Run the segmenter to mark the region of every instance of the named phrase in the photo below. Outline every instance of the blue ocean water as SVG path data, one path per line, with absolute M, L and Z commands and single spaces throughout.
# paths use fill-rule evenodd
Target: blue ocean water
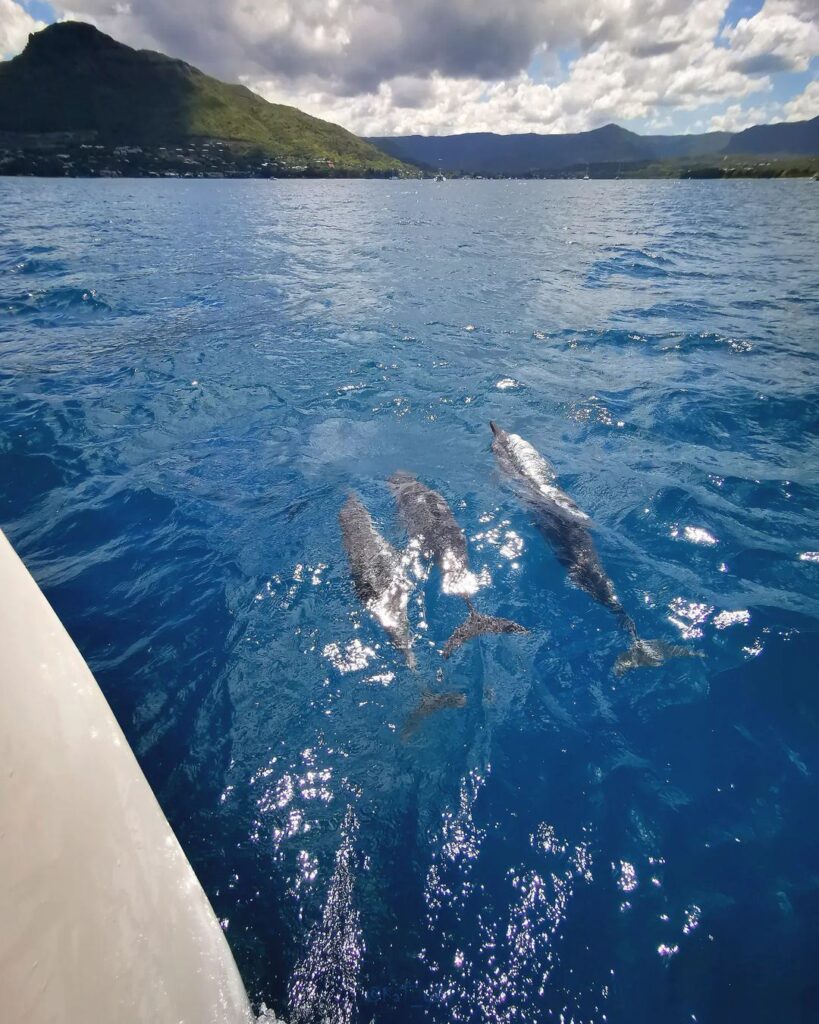
M 814 1022 L 819 1015 L 819 590 L 817 353 L 819 192 L 812 182 L 314 182 L 0 180 L 0 521 L 92 667 L 221 919 L 252 998 L 299 1022 L 624 1022 Z M 338 510 L 352 488 L 394 545 L 405 543 L 386 478 L 406 468 L 445 496 L 468 537 L 480 610 L 519 620 L 530 634 L 475 639 L 446 662 L 440 649 L 465 612 L 433 573 L 410 599 L 419 669 L 413 674 L 356 599 L 340 538 Z M 562 486 L 593 519 L 598 552 L 642 635 L 687 645 L 701 655 L 616 677 L 611 667 L 628 642 L 612 617 L 577 589 L 494 466 L 489 419 L 527 438 L 554 463 Z M 425 691 L 461 691 L 468 703 L 427 717 L 406 740 L 400 732 Z

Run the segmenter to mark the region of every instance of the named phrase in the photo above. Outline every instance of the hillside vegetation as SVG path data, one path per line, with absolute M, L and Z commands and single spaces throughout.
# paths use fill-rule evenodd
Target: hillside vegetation
M 363 173 L 401 171 L 402 163 L 337 125 L 317 119 L 293 107 L 270 103 L 241 85 L 224 83 L 183 62 L 151 51 L 136 50 L 116 41 L 86 23 L 57 23 L 30 37 L 25 50 L 17 57 L 0 65 L 0 132 L 28 135 L 46 133 L 92 133 L 97 141 L 106 145 L 123 144 L 152 147 L 182 143 L 197 139 L 220 139 L 245 147 L 255 147 L 273 159 L 293 164 L 331 163 L 338 169 Z

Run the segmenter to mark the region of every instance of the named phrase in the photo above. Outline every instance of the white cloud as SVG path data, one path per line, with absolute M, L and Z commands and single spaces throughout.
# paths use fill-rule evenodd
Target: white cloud
M 724 36 L 730 44 L 733 63 L 738 70 L 748 73 L 768 73 L 780 71 L 806 71 L 813 57 L 819 54 L 819 27 L 816 22 L 817 9 L 814 4 L 811 11 L 807 0 L 767 0 L 761 10 L 750 19 L 742 18 L 736 25 L 725 30 Z
M 728 0 L 388 0 L 158 0 L 72 0 L 71 11 L 56 1 L 56 10 L 93 23 L 124 41 L 177 55 L 223 78 L 242 80 L 271 99 L 292 104 L 365 134 L 444 133 L 489 130 L 498 132 L 583 130 L 611 121 L 636 120 L 673 130 L 674 114 L 728 102 L 731 109 L 718 117 L 739 121 L 743 115 L 740 100 L 771 89 L 771 75 L 781 70 L 804 70 L 819 50 L 816 0 L 766 0 L 758 14 L 723 29 Z M 575 55 L 568 67 L 560 73 L 560 54 Z
M 723 113 L 713 116 L 710 122 L 709 130 L 716 131 L 738 132 L 752 126 L 766 123 L 778 119 L 779 109 L 774 106 L 768 106 L 744 108 L 739 104 L 731 104 Z
M 0 0 L 0 57 L 6 58 L 19 52 L 24 46 L 30 33 L 38 31 L 44 27 L 44 23 L 35 19 L 19 4 L 11 0 Z
M 788 121 L 808 120 L 819 116 L 819 80 L 812 80 L 802 92 L 783 104 L 774 103 L 748 108 L 738 104 L 729 105 L 723 112 L 712 117 L 708 129 L 736 132 L 755 125 Z
M 342 123 L 361 134 L 445 134 L 470 131 L 527 132 L 563 132 L 585 130 L 613 121 L 642 119 L 668 131 L 670 111 L 688 110 L 770 89 L 770 77 L 738 71 L 730 48 L 716 45 L 726 3 L 709 0 L 695 0 L 681 4 L 651 4 L 657 16 L 646 33 L 645 7 L 616 5 L 608 19 L 599 18 L 588 23 L 592 46 L 573 61 L 563 82 L 556 84 L 536 82 L 524 71 L 495 83 L 474 77 L 459 79 L 435 74 L 422 81 L 427 90 L 422 106 L 404 105 L 404 86 L 396 92 L 392 81 L 383 82 L 376 91 L 350 97 L 334 95 L 315 81 L 302 93 L 280 79 L 254 79 L 248 83 L 272 100 L 299 104 L 310 112 Z
M 808 120 L 819 116 L 819 80 L 814 80 L 807 85 L 803 92 L 795 97 L 784 105 L 784 121 Z

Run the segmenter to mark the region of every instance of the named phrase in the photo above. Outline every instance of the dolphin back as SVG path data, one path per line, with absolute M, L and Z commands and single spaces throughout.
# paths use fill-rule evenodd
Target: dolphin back
M 670 659 L 684 657 L 703 657 L 702 653 L 680 645 L 673 644 L 660 640 L 641 639 L 635 634 L 631 645 L 627 651 L 618 656 L 614 668 L 615 676 L 622 677 L 627 672 L 635 668 L 646 667 L 652 668 L 660 666 Z
M 394 495 L 399 512 L 409 535 L 423 538 L 424 546 L 437 561 L 441 562 L 446 552 L 451 552 L 466 565 L 468 556 L 465 536 L 445 498 L 438 492 L 427 486 L 411 474 L 400 470 L 390 477 L 389 484 Z
M 556 471 L 549 461 L 532 445 L 519 435 L 505 431 L 493 421 L 489 422 L 494 434 L 492 448 L 501 469 L 517 487 L 523 500 L 537 510 L 550 513 L 566 521 L 588 527 L 592 525 L 590 518 L 558 484 Z
M 353 581 L 358 598 L 373 617 L 378 621 L 393 643 L 403 653 L 409 668 L 414 669 L 416 665 L 411 639 L 407 606 L 411 585 L 404 570 L 401 557 L 394 547 L 378 532 L 369 513 L 356 494 L 350 494 L 339 513 L 343 544 L 347 554 Z

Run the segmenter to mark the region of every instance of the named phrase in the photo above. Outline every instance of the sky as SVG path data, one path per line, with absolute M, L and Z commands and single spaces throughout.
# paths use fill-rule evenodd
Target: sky
M 819 116 L 819 0 L 67 0 L 0 0 L 0 57 L 9 58 L 24 48 L 29 33 L 60 19 L 88 21 L 123 42 L 181 58 L 226 81 L 240 81 L 272 101 L 288 103 L 363 135 L 448 134 L 473 131 L 561 133 L 588 130 L 613 121 L 641 133 L 676 133 L 742 129 L 752 124 Z

